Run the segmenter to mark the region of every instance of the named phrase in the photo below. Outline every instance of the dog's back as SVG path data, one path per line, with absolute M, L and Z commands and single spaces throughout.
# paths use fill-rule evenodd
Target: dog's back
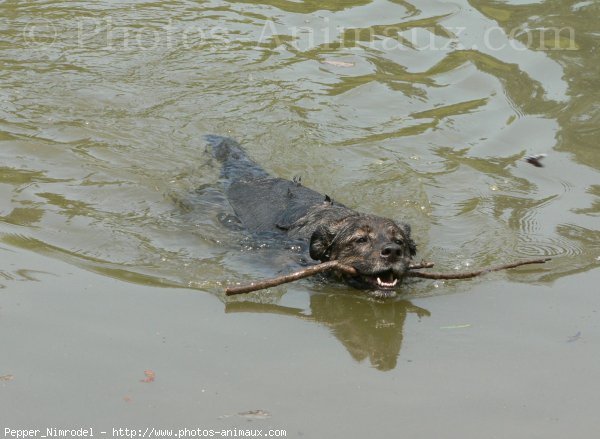
M 212 148 L 212 156 L 222 163 L 222 170 L 221 174 L 225 185 L 229 201 L 237 216 L 248 230 L 254 232 L 286 231 L 287 227 L 306 215 L 311 207 L 325 202 L 325 196 L 303 186 L 298 182 L 271 177 L 266 171 L 250 158 L 238 143 L 232 139 L 218 136 L 211 135 L 206 138 Z
M 255 178 L 260 178 L 269 177 L 268 173 L 248 156 L 239 143 L 230 138 L 214 135 L 208 135 L 204 137 L 211 148 L 212 156 L 222 163 L 221 175 L 226 184 L 236 180 L 245 180 Z

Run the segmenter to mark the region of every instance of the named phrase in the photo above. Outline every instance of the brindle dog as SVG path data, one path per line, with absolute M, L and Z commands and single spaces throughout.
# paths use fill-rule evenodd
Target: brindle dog
M 207 141 L 212 147 L 212 155 L 222 163 L 222 174 L 227 197 L 235 213 L 245 228 L 252 232 L 278 232 L 291 238 L 309 241 L 309 254 L 312 259 L 322 261 L 337 260 L 356 269 L 358 276 L 344 276 L 344 280 L 352 286 L 371 290 L 375 296 L 395 296 L 394 290 L 402 279 L 416 250 L 416 246 L 410 235 L 410 226 L 377 216 L 358 212 L 332 200 L 329 196 L 320 194 L 301 185 L 298 178 L 292 181 L 272 177 L 256 163 L 250 159 L 238 143 L 231 139 L 217 136 L 207 136 Z

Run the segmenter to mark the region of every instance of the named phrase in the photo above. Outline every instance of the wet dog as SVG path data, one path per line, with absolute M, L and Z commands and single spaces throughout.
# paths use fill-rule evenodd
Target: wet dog
M 321 194 L 303 186 L 298 179 L 291 181 L 270 176 L 263 168 L 250 159 L 238 143 L 231 139 L 217 136 L 207 136 L 207 141 L 212 147 L 212 154 L 222 165 L 222 176 L 227 197 L 237 217 L 246 229 L 254 233 L 273 232 L 292 238 L 304 240 L 308 243 L 310 258 L 321 262 L 336 260 L 355 268 L 358 274 L 354 276 L 344 275 L 344 280 L 352 286 L 371 290 L 375 296 L 391 296 L 407 271 L 412 257 L 416 252 L 416 246 L 410 235 L 409 225 L 378 216 L 358 212 L 332 200 L 329 196 Z

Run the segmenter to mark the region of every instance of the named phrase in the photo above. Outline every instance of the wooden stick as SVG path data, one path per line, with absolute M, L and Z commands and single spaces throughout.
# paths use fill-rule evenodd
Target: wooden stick
M 431 268 L 435 265 L 434 264 L 433 262 L 420 261 L 422 262 L 415 264 L 410 264 L 408 268 L 409 270 L 413 270 L 427 268 Z
M 342 264 L 335 260 L 315 265 L 296 272 L 278 277 L 250 283 L 250 284 L 240 286 L 228 287 L 225 292 L 227 296 L 242 294 L 268 288 L 291 282 L 323 272 L 335 269 L 350 275 L 356 275 L 357 271 L 353 267 Z
M 476 271 L 468 272 L 446 273 L 435 273 L 413 272 L 409 272 L 405 275 L 408 277 L 414 277 L 430 279 L 442 279 L 446 280 L 451 279 L 462 279 L 471 278 L 491 272 L 503 270 L 517 267 L 530 264 L 542 264 L 552 259 L 550 258 L 542 258 L 540 259 L 534 259 L 521 261 L 513 263 L 496 266 Z
M 227 296 L 243 294 L 268 288 L 291 282 L 327 271 L 334 270 L 353 276 L 358 274 L 355 268 L 343 264 L 335 260 L 318 264 L 295 272 L 290 274 L 254 282 L 244 285 L 227 287 L 225 292 Z M 411 270 L 416 270 L 426 268 L 430 268 L 435 265 L 431 262 L 424 262 L 409 265 L 409 270 L 406 274 L 407 277 L 415 277 L 433 279 L 462 279 L 475 277 L 489 272 L 507 269 L 529 264 L 544 263 L 552 258 L 544 258 L 540 259 L 528 260 L 492 267 L 477 271 L 469 272 L 447 273 L 425 273 Z

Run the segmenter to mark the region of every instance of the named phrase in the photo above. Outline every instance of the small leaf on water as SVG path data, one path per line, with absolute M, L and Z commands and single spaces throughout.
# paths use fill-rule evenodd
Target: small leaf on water
M 146 377 L 145 379 L 139 381 L 146 383 L 149 383 L 154 382 L 155 378 L 155 372 L 151 370 L 145 370 L 144 373 Z
M 545 166 L 541 163 L 541 161 L 545 156 L 546 158 L 546 154 L 537 154 L 539 155 L 526 156 L 525 159 L 526 162 L 536 167 L 541 167 Z

